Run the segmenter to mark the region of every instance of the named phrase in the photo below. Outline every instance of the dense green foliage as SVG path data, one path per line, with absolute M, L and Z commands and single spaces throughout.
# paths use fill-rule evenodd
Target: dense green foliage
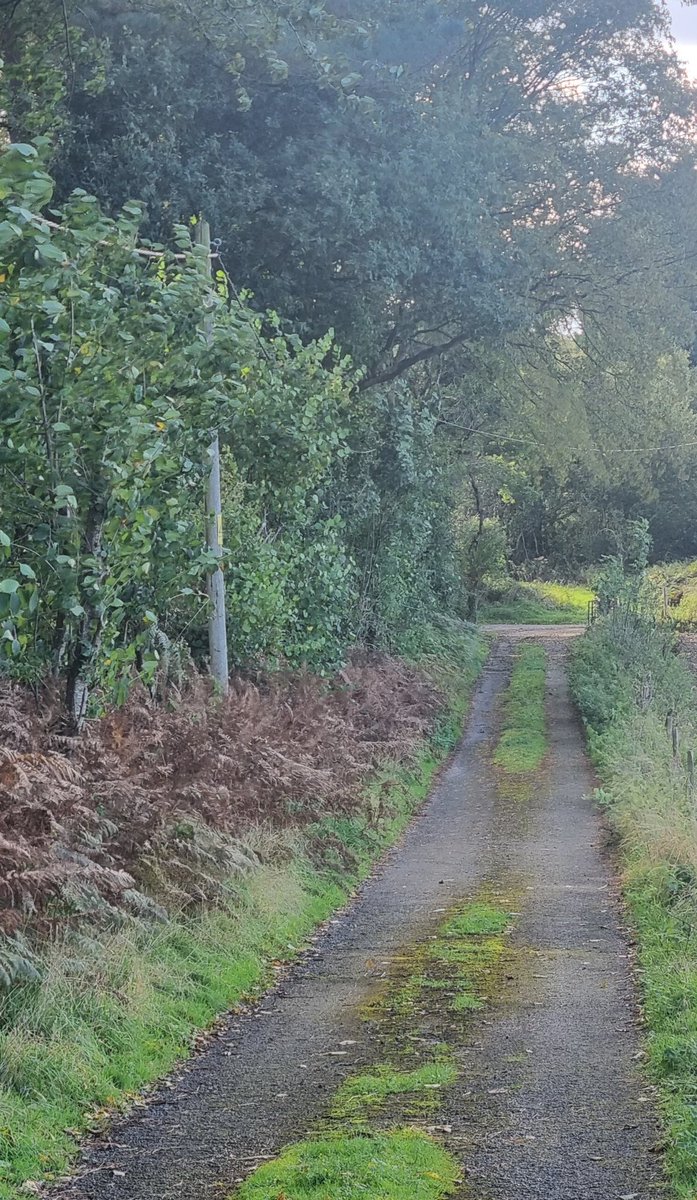
M 639 942 L 639 967 L 648 1031 L 648 1053 L 651 1073 L 660 1090 L 668 1138 L 667 1166 L 677 1194 L 689 1200 L 697 1188 L 697 1093 L 695 1081 L 695 1046 L 697 1042 L 697 970 L 695 965 L 694 938 L 697 925 L 697 847 L 694 829 L 694 788 L 690 786 L 685 761 L 686 749 L 697 746 L 696 695 L 694 678 L 686 662 L 675 655 L 674 635 L 651 619 L 618 609 L 581 640 L 573 652 L 572 686 L 588 730 L 591 749 L 603 788 L 597 796 L 620 836 L 627 894 Z M 665 719 L 670 712 L 680 731 L 680 756 L 674 758 Z
M 12 1 L 0 27 L 0 112 L 14 150 L 4 147 L 0 226 L 3 337 L 2 482 L 3 632 L 15 669 L 32 676 L 48 664 L 67 673 L 69 698 L 85 679 L 119 695 L 133 669 L 150 681 L 168 647 L 184 638 L 195 657 L 202 657 L 205 571 L 200 510 L 207 434 L 218 423 L 225 446 L 225 530 L 232 653 L 237 664 L 291 662 L 332 670 L 353 640 L 401 648 L 436 610 L 475 615 L 485 575 L 506 549 L 517 563 L 546 556 L 568 571 L 621 549 L 634 517 L 649 517 L 657 546 L 690 545 L 696 521 L 666 517 L 684 507 L 695 468 L 693 396 L 695 194 L 694 99 L 665 40 L 665 12 L 654 0 L 590 1 L 572 19 L 538 0 L 482 5 L 475 0 L 394 0 L 386 4 L 197 0 L 195 22 L 185 0 Z M 218 249 L 215 299 L 186 230 L 200 211 L 211 222 Z M 136 237 L 168 249 L 148 259 L 132 251 Z
M 52 229 L 31 214 L 51 197 L 51 185 L 32 147 L 19 144 L 0 158 L 0 195 L 5 218 L 0 227 L 7 279 L 0 305 L 1 446 L 4 575 L 0 587 L 6 649 L 65 669 L 70 683 L 85 674 L 117 691 L 134 666 L 149 683 L 164 646 L 202 617 L 205 567 L 201 513 L 206 445 L 215 426 L 230 445 L 225 504 L 230 544 L 236 551 L 230 577 L 233 648 L 238 661 L 261 655 L 323 667 L 337 662 L 350 635 L 354 569 L 348 561 L 339 518 L 329 505 L 328 486 L 341 472 L 352 420 L 351 391 L 329 339 L 304 345 L 279 335 L 261 338 L 256 319 L 243 302 L 230 304 L 224 276 L 213 293 L 208 280 L 206 256 L 195 249 L 185 228 L 178 230 L 179 258 L 165 253 L 143 263 L 132 250 L 140 210 L 128 205 L 119 221 L 108 220 L 91 197 L 76 193 L 61 212 L 61 230 Z

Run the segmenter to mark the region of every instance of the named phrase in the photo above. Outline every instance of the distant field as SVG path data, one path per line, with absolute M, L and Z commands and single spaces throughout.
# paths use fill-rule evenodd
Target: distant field
M 551 583 L 536 582 L 515 584 L 498 600 L 485 603 L 480 607 L 480 621 L 488 623 L 536 624 L 586 624 L 588 605 L 594 598 L 594 593 L 585 586 L 566 585 Z

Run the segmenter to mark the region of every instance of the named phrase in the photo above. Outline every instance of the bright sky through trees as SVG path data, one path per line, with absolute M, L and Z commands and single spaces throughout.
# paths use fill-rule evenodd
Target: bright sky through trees
M 685 6 L 681 0 L 668 0 L 668 6 L 672 15 L 674 31 L 680 55 L 685 61 L 692 76 L 697 78 L 697 8 Z

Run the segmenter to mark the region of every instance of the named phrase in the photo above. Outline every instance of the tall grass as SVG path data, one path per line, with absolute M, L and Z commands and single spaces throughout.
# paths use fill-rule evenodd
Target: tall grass
M 697 1197 L 697 797 L 690 792 L 683 756 L 674 759 L 665 724 L 669 710 L 680 727 L 683 747 L 697 746 L 697 697 L 690 669 L 675 653 L 671 633 L 647 620 L 619 615 L 601 622 L 573 650 L 572 687 L 588 729 L 591 751 L 603 785 L 597 796 L 619 836 L 626 892 L 639 942 L 639 965 L 648 1032 L 648 1062 L 650 1074 L 659 1087 L 668 1140 L 667 1166 L 675 1194 L 685 1200 Z

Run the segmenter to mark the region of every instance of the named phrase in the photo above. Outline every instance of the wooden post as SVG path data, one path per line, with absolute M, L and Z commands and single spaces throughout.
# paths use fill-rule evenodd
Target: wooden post
M 694 751 L 691 749 L 687 751 L 687 765 L 688 781 L 690 790 L 693 791 L 695 784 L 695 758 Z
M 219 567 L 208 574 L 207 587 L 210 603 L 208 617 L 210 669 L 217 686 L 224 696 L 229 692 L 229 675 L 225 596 L 225 584 L 223 570 Z M 222 554 L 223 541 L 220 454 L 219 436 L 216 430 L 207 451 L 208 475 L 206 498 L 206 536 L 208 549 L 219 559 Z M 208 273 L 211 274 L 210 255 L 211 244 L 209 223 L 200 218 L 195 227 L 195 240 L 198 245 L 205 247 L 208 260 Z M 206 317 L 204 327 L 208 337 L 212 338 L 212 317 Z
M 679 758 L 679 750 L 680 742 L 679 729 L 677 725 L 673 723 L 672 732 L 672 752 L 675 759 Z

